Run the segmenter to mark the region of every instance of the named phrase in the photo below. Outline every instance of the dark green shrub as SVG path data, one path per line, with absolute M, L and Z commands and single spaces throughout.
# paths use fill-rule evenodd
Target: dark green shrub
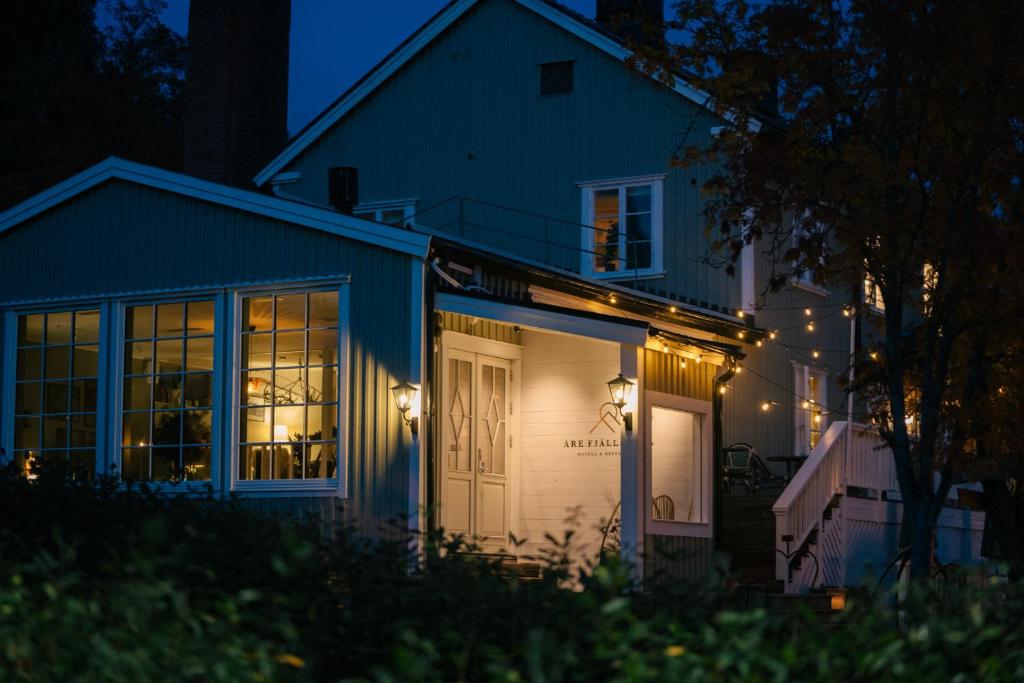
M 49 681 L 263 681 L 290 680 L 453 681 L 819 681 L 1024 680 L 1024 594 L 1015 586 L 944 589 L 941 603 L 926 594 L 910 605 L 908 629 L 898 628 L 898 614 L 873 604 L 852 605 L 840 623 L 828 624 L 805 612 L 779 613 L 744 608 L 725 582 L 688 583 L 666 580 L 644 592 L 635 591 L 629 569 L 612 557 L 576 576 L 567 558 L 573 535 L 551 543 L 542 580 L 526 581 L 506 577 L 498 565 L 465 553 L 459 539 L 422 538 L 425 552 L 417 563 L 406 540 L 371 543 L 345 531 L 326 542 L 315 528 L 253 511 L 237 501 L 162 496 L 144 490 L 126 491 L 108 481 L 82 483 L 46 471 L 31 483 L 8 469 L 0 479 L 0 680 Z

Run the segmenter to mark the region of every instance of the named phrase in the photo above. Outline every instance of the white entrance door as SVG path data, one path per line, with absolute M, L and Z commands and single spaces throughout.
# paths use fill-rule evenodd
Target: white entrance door
M 512 386 L 512 364 L 510 360 L 449 347 L 445 352 L 442 404 L 444 410 L 441 434 L 441 523 L 446 532 L 465 535 L 476 540 L 486 551 L 506 551 L 510 531 L 511 481 L 513 470 L 512 444 L 514 439 L 511 416 L 514 409 Z

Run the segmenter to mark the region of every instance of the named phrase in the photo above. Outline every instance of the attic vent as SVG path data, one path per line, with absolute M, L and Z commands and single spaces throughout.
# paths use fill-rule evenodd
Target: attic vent
M 540 64 L 540 96 L 547 96 L 569 94 L 573 92 L 574 70 L 574 61 L 563 61 Z

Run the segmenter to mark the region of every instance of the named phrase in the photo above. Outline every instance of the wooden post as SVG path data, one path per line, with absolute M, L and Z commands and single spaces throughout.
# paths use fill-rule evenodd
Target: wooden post
M 622 559 L 632 564 L 637 585 L 642 585 L 644 572 L 643 565 L 643 534 L 645 505 L 643 460 L 644 404 L 643 359 L 644 347 L 631 344 L 620 344 L 620 372 L 635 384 L 633 398 L 624 410 L 633 412 L 632 431 L 626 430 L 625 420 L 620 428 L 621 457 L 620 462 L 620 515 L 621 525 L 620 534 Z

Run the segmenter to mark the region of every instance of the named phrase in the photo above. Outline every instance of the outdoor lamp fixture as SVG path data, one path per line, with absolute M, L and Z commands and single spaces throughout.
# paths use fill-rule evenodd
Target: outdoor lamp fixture
M 612 398 L 611 403 L 617 410 L 622 419 L 627 431 L 633 431 L 632 412 L 623 412 L 623 409 L 628 403 L 634 384 L 619 373 L 617 377 L 611 380 L 607 384 Z
M 407 381 L 403 381 L 391 388 L 398 408 L 404 421 L 410 428 L 412 434 L 418 434 L 418 416 L 409 417 L 408 413 L 412 407 L 419 389 Z

